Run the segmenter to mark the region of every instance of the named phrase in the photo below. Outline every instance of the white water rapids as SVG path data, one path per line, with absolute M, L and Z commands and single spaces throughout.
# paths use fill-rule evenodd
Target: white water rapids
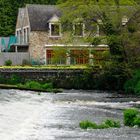
M 140 140 L 140 129 L 136 128 L 128 128 L 123 126 L 118 129 L 91 130 L 84 131 L 79 128 L 79 122 L 83 120 L 90 120 L 99 123 L 108 118 L 119 119 L 122 123 L 122 109 L 129 108 L 135 106 L 140 106 L 140 100 L 136 98 L 128 98 L 120 97 L 113 98 L 111 97 L 117 94 L 102 93 L 98 93 L 94 91 L 76 91 L 74 90 L 64 91 L 64 93 L 57 94 L 47 93 L 42 93 L 39 96 L 37 93 L 29 91 L 11 90 L 0 90 L 0 140 Z

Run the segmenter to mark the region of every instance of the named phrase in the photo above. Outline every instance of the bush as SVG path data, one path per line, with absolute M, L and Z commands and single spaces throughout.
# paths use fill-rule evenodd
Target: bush
M 42 89 L 41 84 L 37 82 L 33 81 L 29 81 L 25 83 L 25 87 L 27 88 L 34 89 Z
M 118 91 L 120 90 L 124 90 L 124 85 L 128 79 L 130 79 L 132 75 L 132 72 L 128 65 L 124 63 L 110 63 L 112 64 L 105 65 L 102 70 L 102 72 L 97 78 L 96 83 L 98 88 L 104 90 L 114 90 Z
M 42 85 L 42 88 L 45 89 L 53 89 L 53 84 L 51 83 L 44 83 L 46 84 Z
M 110 119 L 109 121 L 109 119 L 105 121 L 105 125 L 109 127 L 114 127 L 112 128 L 116 127 L 114 128 L 120 128 L 120 126 L 121 126 L 119 121 L 115 121 Z
M 138 70 L 136 71 L 135 71 L 131 79 L 127 80 L 124 85 L 124 87 L 125 93 L 129 93 L 140 94 L 140 71 Z
M 6 66 L 11 66 L 12 65 L 12 61 L 10 60 L 6 60 L 5 63 Z
M 127 126 L 133 127 L 137 121 L 136 119 L 139 113 L 140 112 L 136 109 L 128 109 L 124 111 L 124 124 Z
M 6 80 L 3 75 L 0 75 L 0 84 L 5 84 L 6 82 Z
M 80 128 L 84 129 L 93 128 L 95 128 L 93 129 L 97 128 L 97 124 L 95 123 L 90 122 L 90 121 L 87 120 L 85 121 L 80 122 L 79 126 L 80 124 Z
M 18 87 L 32 89 L 43 90 L 43 89 L 47 91 L 53 91 L 54 90 L 54 91 L 55 93 L 55 89 L 54 88 L 53 90 L 53 86 L 52 83 L 48 83 L 44 84 L 44 85 L 39 83 L 35 81 L 29 81 L 24 84 L 19 84 L 17 85 Z M 61 91 L 57 89 L 56 89 L 56 94 L 58 90 L 59 93 Z
M 7 83 L 10 84 L 14 85 L 22 82 L 22 78 L 20 76 L 13 74 L 12 74 L 10 78 L 10 79 L 7 80 Z
M 135 118 L 134 123 L 136 125 L 139 127 L 140 127 L 140 117 L 136 117 L 138 118 Z
M 88 121 L 84 121 L 80 122 L 79 126 L 81 127 L 79 128 L 86 129 L 90 128 L 95 129 L 99 129 L 112 128 L 120 128 L 120 126 L 121 126 L 119 121 L 109 120 L 109 119 L 104 122 L 98 125 L 96 123 Z

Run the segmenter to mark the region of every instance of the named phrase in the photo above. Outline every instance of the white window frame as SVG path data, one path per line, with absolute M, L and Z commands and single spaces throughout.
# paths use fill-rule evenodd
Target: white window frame
M 85 24 L 83 23 L 74 23 L 73 26 L 73 33 L 74 37 L 84 37 L 85 35 Z M 79 25 L 82 24 L 82 35 L 75 35 L 75 28 L 76 30 L 75 26 L 78 25 Z
M 49 28 L 50 32 L 49 33 L 49 37 L 54 38 L 58 38 L 62 37 L 62 32 L 61 34 L 62 29 L 61 24 L 60 22 L 53 22 L 49 23 Z M 52 35 L 52 25 L 59 25 L 59 35 Z
M 24 44 L 28 43 L 28 40 L 30 32 L 30 27 L 28 26 L 24 26 L 24 27 L 16 29 L 16 36 L 18 40 L 18 42 L 16 43 L 23 44 L 26 43 Z M 26 32 L 29 31 L 28 33 Z M 24 31 L 25 29 L 25 33 Z
M 127 16 L 123 16 L 122 19 L 122 26 L 125 26 L 126 25 L 128 21 L 128 17 Z

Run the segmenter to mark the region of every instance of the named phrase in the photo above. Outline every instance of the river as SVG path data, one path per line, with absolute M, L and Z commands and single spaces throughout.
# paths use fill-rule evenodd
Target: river
M 7 90 L 1 89 L 0 92 L 0 140 L 140 140 L 140 128 L 131 128 L 123 126 L 123 109 L 134 107 L 140 107 L 140 98 L 131 97 L 124 97 L 123 95 L 119 95 L 115 93 L 110 93 L 93 91 L 71 90 L 66 90 L 62 93 L 57 94 L 49 93 L 39 93 L 31 91 Z M 108 118 L 117 119 L 121 121 L 122 127 L 120 128 L 113 128 L 98 130 L 83 130 L 79 128 L 79 121 L 85 120 L 96 121 L 94 122 L 99 123 Z

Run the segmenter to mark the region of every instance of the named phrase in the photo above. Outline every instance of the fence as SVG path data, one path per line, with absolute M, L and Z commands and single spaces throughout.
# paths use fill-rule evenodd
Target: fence
M 23 61 L 24 60 L 25 60 L 29 61 L 30 59 L 29 53 L 25 52 L 27 53 L 17 53 L 13 52 L 15 53 L 8 52 L 10 53 L 6 52 L 2 52 L 1 54 L 0 52 L 0 64 L 1 66 L 4 65 L 5 61 L 7 60 L 11 60 L 12 61 L 12 65 L 21 65 Z

